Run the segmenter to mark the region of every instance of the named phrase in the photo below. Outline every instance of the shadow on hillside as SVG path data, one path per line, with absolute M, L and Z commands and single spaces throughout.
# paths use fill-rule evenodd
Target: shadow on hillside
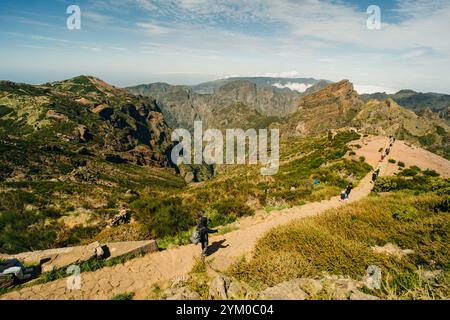
M 226 240 L 224 239 L 222 240 L 213 242 L 208 248 L 206 254 L 208 256 L 212 255 L 213 254 L 218 251 L 218 250 L 224 248 L 226 248 L 230 245 L 223 245 Z

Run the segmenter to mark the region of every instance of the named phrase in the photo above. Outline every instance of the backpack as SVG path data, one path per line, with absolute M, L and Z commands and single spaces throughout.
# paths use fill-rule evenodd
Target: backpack
M 193 244 L 197 244 L 199 243 L 201 239 L 201 235 L 199 231 L 197 229 L 196 232 L 195 230 L 190 238 L 190 240 Z

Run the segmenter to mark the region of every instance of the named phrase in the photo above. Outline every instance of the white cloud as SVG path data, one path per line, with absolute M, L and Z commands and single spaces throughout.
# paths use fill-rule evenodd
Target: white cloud
M 420 57 L 426 55 L 426 51 L 421 49 L 417 49 L 419 50 L 413 50 L 402 55 L 401 56 L 402 59 L 410 59 Z
M 267 73 L 261 73 L 255 74 L 252 76 L 259 77 L 264 77 L 283 78 L 296 78 L 301 77 L 301 75 L 298 71 L 292 70 L 294 71 L 277 72 Z
M 372 85 L 354 85 L 355 90 L 360 94 L 370 94 L 382 92 L 381 93 L 393 94 L 399 91 L 398 89 L 395 89 L 382 86 Z
M 161 35 L 169 33 L 173 30 L 172 29 L 162 26 L 152 23 L 148 23 L 140 22 L 135 24 L 137 25 L 137 26 L 145 30 L 145 32 L 155 35 Z
M 275 83 L 274 86 L 278 88 L 289 88 L 290 90 L 297 91 L 300 93 L 302 93 L 312 86 L 313 85 L 303 83 L 293 82 L 289 82 L 285 84 L 277 83 Z
M 82 46 L 79 48 L 93 52 L 98 52 L 103 51 L 103 49 L 99 47 L 86 46 Z
M 95 23 L 102 24 L 108 23 L 114 21 L 113 17 L 107 15 L 101 14 L 97 12 L 92 11 L 88 11 L 84 12 L 83 10 L 82 14 L 82 18 L 90 21 Z
M 44 36 L 37 35 L 33 35 L 29 38 L 36 40 L 50 41 L 55 42 L 59 42 L 68 43 L 69 41 L 65 39 L 56 38 Z

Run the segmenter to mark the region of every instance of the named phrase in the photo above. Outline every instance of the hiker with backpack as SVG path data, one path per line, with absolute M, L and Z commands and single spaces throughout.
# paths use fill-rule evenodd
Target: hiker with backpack
M 191 241 L 195 244 L 201 243 L 202 249 L 202 256 L 205 257 L 207 252 L 209 240 L 209 234 L 217 233 L 219 231 L 217 230 L 209 229 L 207 225 L 209 220 L 205 217 L 201 217 L 200 222 L 191 238 Z

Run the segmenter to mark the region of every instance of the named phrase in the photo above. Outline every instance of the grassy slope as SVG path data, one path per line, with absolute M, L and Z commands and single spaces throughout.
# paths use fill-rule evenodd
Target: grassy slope
M 288 226 L 282 226 L 272 231 L 259 241 L 252 259 L 248 261 L 243 260 L 231 268 L 231 274 L 261 289 L 291 279 L 305 277 L 321 277 L 324 273 L 349 276 L 359 280 L 365 275 L 365 271 L 369 265 L 381 266 L 383 277 L 382 289 L 371 293 L 386 298 L 441 298 L 450 296 L 450 260 L 448 255 L 450 239 L 450 217 L 448 213 L 448 192 L 449 180 L 428 177 L 425 184 L 430 188 L 424 188 L 422 183 L 408 183 L 402 185 L 408 188 L 389 193 L 373 194 L 366 199 L 341 209 L 334 209 L 320 216 L 300 220 Z M 372 252 L 371 247 L 376 245 L 381 246 L 391 242 L 403 249 L 411 249 L 415 252 L 402 259 Z M 431 286 L 420 279 L 416 272 L 418 269 L 443 271 L 436 286 Z M 383 191 L 393 185 L 385 180 L 377 187 L 378 191 Z
M 194 225 L 201 211 L 206 212 L 212 221 L 212 225 L 225 225 L 242 216 L 253 214 L 253 210 L 259 208 L 272 209 L 325 199 L 335 195 L 351 180 L 355 183 L 371 169 L 362 162 L 343 160 L 342 156 L 348 151 L 347 143 L 359 137 L 351 133 L 341 133 L 330 142 L 327 137 L 285 141 L 281 147 L 281 164 L 279 173 L 271 177 L 260 176 L 258 166 L 236 166 L 221 168 L 217 178 L 186 189 L 181 179 L 164 169 L 156 169 L 128 164 L 113 164 L 91 157 L 87 170 L 101 182 L 94 184 L 44 179 L 4 182 L 0 184 L 1 213 L 0 218 L 0 249 L 4 252 L 15 252 L 41 249 L 85 243 L 94 240 L 105 241 L 122 241 L 164 237 L 163 246 L 187 243 L 189 234 L 188 230 Z M 114 228 L 105 228 L 106 221 L 117 214 L 120 203 L 128 203 L 132 211 L 132 216 L 135 222 Z M 61 217 L 75 217 L 81 212 L 87 212 L 89 217 L 84 225 L 76 225 L 69 228 L 61 222 Z M 142 197 L 125 197 L 125 191 L 130 188 L 138 191 Z M 312 189 L 312 183 L 316 177 L 321 183 Z M 77 161 L 76 154 L 70 161 Z

